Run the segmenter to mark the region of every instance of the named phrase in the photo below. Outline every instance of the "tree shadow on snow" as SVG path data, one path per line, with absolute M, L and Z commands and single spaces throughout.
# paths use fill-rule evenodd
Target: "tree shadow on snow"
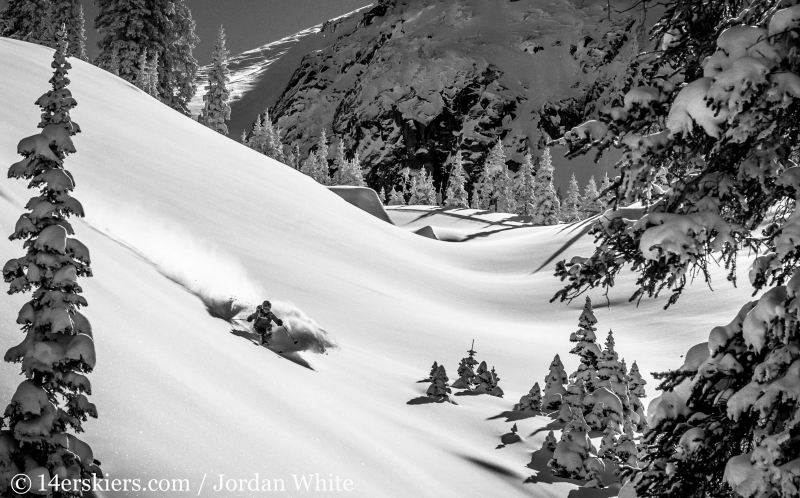
M 504 411 L 497 415 L 488 418 L 485 420 L 493 420 L 501 418 L 506 417 L 505 422 L 514 422 L 520 420 L 536 417 L 542 414 L 530 411 L 521 411 L 514 409 L 515 410 Z
M 621 487 L 617 484 L 603 488 L 590 488 L 582 487 L 570 491 L 567 498 L 608 498 L 618 496 Z
M 277 351 L 264 345 L 255 344 L 260 341 L 260 336 L 255 333 L 234 328 L 231 328 L 230 333 L 238 337 L 246 338 L 254 343 L 254 345 L 271 351 L 280 357 L 298 365 L 313 371 L 316 371 L 309 363 L 296 352 L 288 352 L 288 353 Z
M 550 484 L 558 482 L 566 482 L 580 485 L 581 482 L 576 480 L 557 477 L 553 476 L 547 464 L 553 457 L 553 452 L 543 448 L 532 453 L 531 460 L 525 467 L 536 471 L 536 474 L 530 476 L 523 482 L 528 483 L 543 483 Z
M 548 432 L 556 429 L 560 430 L 564 428 L 566 424 L 558 421 L 556 412 L 545 416 L 551 417 L 551 421 L 545 426 L 535 430 L 527 437 L 531 437 L 541 432 Z
M 511 470 L 495 463 L 475 457 L 464 455 L 458 455 L 467 461 L 485 470 L 497 475 L 515 480 L 520 477 L 518 474 Z
M 620 486 L 613 473 L 616 468 L 616 466 L 605 460 L 606 468 L 602 476 L 603 482 L 610 484 L 604 488 L 589 488 L 583 487 L 584 481 L 553 476 L 547 464 L 553 456 L 553 452 L 543 447 L 532 453 L 531 460 L 527 465 L 527 467 L 537 472 L 529 477 L 523 482 L 528 483 L 538 483 L 549 484 L 561 482 L 571 483 L 581 487 L 570 491 L 567 498 L 607 498 L 617 496 L 620 490 Z
M 447 402 L 456 405 L 458 404 L 453 401 L 446 398 L 437 399 L 427 396 L 419 396 L 408 401 L 407 404 L 410 405 L 419 405 L 437 403 L 443 403 Z
M 494 449 L 500 449 L 504 448 L 509 445 L 518 443 L 523 441 L 521 437 L 517 433 L 509 432 L 501 435 L 501 443 Z
M 554 253 L 535 270 L 530 274 L 532 275 L 542 270 L 557 258 L 582 237 L 588 233 L 597 217 L 593 217 L 580 222 L 576 222 L 566 226 L 561 231 L 569 230 L 571 232 L 577 232 Z

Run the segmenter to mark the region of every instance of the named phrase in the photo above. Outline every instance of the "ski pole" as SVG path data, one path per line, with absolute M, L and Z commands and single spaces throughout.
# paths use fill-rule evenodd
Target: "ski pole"
M 283 327 L 287 333 L 294 342 L 295 345 L 299 343 L 298 342 L 292 335 L 288 328 L 284 325 L 283 326 Z

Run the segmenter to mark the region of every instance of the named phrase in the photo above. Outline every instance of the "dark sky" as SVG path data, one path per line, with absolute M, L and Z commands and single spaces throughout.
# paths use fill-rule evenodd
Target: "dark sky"
M 224 25 L 226 31 L 227 47 L 233 55 L 249 50 L 284 37 L 371 3 L 369 0 L 186 0 L 197 26 L 196 33 L 200 37 L 200 42 L 193 52 L 201 65 L 209 63 L 219 25 Z M 92 0 L 82 0 L 86 20 L 87 42 L 87 51 L 91 59 L 97 54 L 96 42 L 98 37 L 93 28 L 93 21 L 98 9 Z M 6 0 L 0 0 L 0 8 L 5 6 Z

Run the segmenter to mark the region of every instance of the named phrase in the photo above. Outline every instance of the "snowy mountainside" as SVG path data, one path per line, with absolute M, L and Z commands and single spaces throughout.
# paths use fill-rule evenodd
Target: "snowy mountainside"
M 304 56 L 309 53 L 318 50 L 330 42 L 330 35 L 338 30 L 342 23 L 370 6 L 366 6 L 360 9 L 306 29 L 289 36 L 228 58 L 228 66 L 230 71 L 228 88 L 231 93 L 230 105 L 232 110 L 231 119 L 227 124 L 230 138 L 238 139 L 244 129 L 250 131 L 257 116 L 275 103 Z M 208 80 L 207 74 L 211 66 L 204 66 L 198 69 L 197 82 L 198 90 L 188 107 L 193 115 L 197 116 L 204 105 L 203 97 Z
M 86 423 L 84 438 L 111 477 L 134 479 L 187 479 L 195 496 L 252 496 L 251 492 L 214 492 L 220 477 L 285 479 L 288 496 L 316 496 L 320 493 L 295 491 L 293 475 L 332 475 L 353 481 L 352 497 L 465 496 L 609 497 L 618 491 L 581 489 L 579 481 L 551 477 L 541 447 L 552 419 L 540 415 L 515 422 L 524 441 L 496 450 L 511 425 L 502 417 L 535 382 L 542 382 L 556 353 L 571 373 L 579 362 L 567 352 L 582 304 L 548 304 L 560 284 L 552 275 L 553 262 L 535 270 L 571 243 L 563 256 L 589 253 L 592 241 L 575 237 L 574 226 L 512 227 L 459 243 L 439 242 L 392 225 L 358 209 L 309 178 L 176 113 L 128 83 L 87 63 L 72 61 L 70 90 L 79 104 L 70 114 L 84 131 L 73 139 L 78 152 L 66 159 L 88 218 L 73 221 L 76 233 L 91 251 L 94 277 L 82 280 L 99 361 L 90 378 L 100 418 Z M 600 332 L 613 327 L 620 355 L 641 365 L 651 396 L 656 383 L 648 373 L 678 367 L 687 348 L 706 339 L 711 327 L 730 322 L 732 304 L 746 301 L 750 292 L 725 284 L 725 271 L 716 272 L 717 292 L 698 285 L 688 290 L 678 304 L 662 312 L 663 300 L 628 304 L 634 278 L 624 274 L 608 297 L 593 291 Z M 231 325 L 210 316 L 197 294 L 207 299 L 236 297 L 251 302 L 266 298 L 291 304 L 322 326 L 340 347 L 326 355 L 303 354 L 311 369 L 281 358 L 231 331 Z M 38 132 L 39 110 L 33 103 L 48 87 L 52 49 L 0 38 L 0 94 L 6 98 L 0 118 L 0 164 L 18 162 L 17 142 Z M 409 404 L 426 392 L 425 379 L 434 360 L 446 366 L 451 379 L 473 338 L 479 359 L 497 368 L 506 397 L 454 396 L 458 404 Z M 0 180 L 0 232 L 10 234 L 31 193 L 22 181 Z M 23 338 L 14 322 L 27 296 L 17 294 L 0 298 L 0 344 L 7 349 Z M 0 363 L 0 402 L 8 403 L 21 378 L 19 364 Z M 498 221 L 491 217 L 458 220 L 431 216 L 424 223 L 466 231 Z M 23 254 L 21 243 L 0 238 L 0 261 Z M 144 496 L 148 493 L 117 492 L 109 496 Z M 744 276 L 749 265 L 743 260 L 737 267 Z
M 615 92 L 629 84 L 629 68 L 645 37 L 640 11 L 613 15 L 611 22 L 606 19 L 605 1 L 527 0 L 514 2 L 491 0 L 382 0 L 360 15 L 360 22 L 341 27 L 328 45 L 305 56 L 279 100 L 271 109 L 271 116 L 284 131 L 286 144 L 299 143 L 305 155 L 325 128 L 329 135 L 342 136 L 349 152 L 358 152 L 371 173 L 367 178 L 372 187 L 392 185 L 401 167 L 426 168 L 432 171 L 437 188 L 447 179 L 444 166 L 450 151 L 459 146 L 470 152 L 464 157 L 467 170 L 481 165 L 487 149 L 501 137 L 512 160 L 519 162 L 527 149 L 540 146 L 544 134 L 555 138 L 612 102 Z

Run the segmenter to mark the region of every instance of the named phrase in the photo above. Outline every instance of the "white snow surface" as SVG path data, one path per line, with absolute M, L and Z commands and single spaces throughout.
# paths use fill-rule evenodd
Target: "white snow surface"
M 554 354 L 560 354 L 568 373 L 577 368 L 577 358 L 567 353 L 582 305 L 547 302 L 561 284 L 551 275 L 556 260 L 591 251 L 591 240 L 584 236 L 565 249 L 578 233 L 576 227 L 514 225 L 459 243 L 437 241 L 390 224 L 352 206 L 307 177 L 230 140 L 173 111 L 121 79 L 81 61 L 73 61 L 71 90 L 78 103 L 71 115 L 85 132 L 73 138 L 78 152 L 65 160 L 76 181 L 75 196 L 84 206 L 88 219 L 74 222 L 77 237 L 91 250 L 94 278 L 81 280 L 96 343 L 97 365 L 90 377 L 100 419 L 87 422 L 83 436 L 111 478 L 188 479 L 195 495 L 205 475 L 203 496 L 231 496 L 212 491 L 220 477 L 284 479 L 288 496 L 317 495 L 296 491 L 292 475 L 338 476 L 353 481 L 351 496 L 378 497 L 436 496 L 505 496 L 567 497 L 581 482 L 552 478 L 545 465 L 551 454 L 540 450 L 551 420 L 541 415 L 516 421 L 522 442 L 497 450 L 497 439 L 511 427 L 502 415 L 536 382 L 543 382 Z M 656 383 L 648 373 L 678 367 L 689 346 L 707 339 L 711 327 L 729 322 L 750 295 L 746 285 L 734 290 L 719 271 L 715 293 L 697 284 L 666 312 L 662 301 L 628 304 L 634 278 L 627 273 L 606 301 L 600 291 L 592 293 L 599 329 L 613 329 L 620 357 L 638 361 L 652 397 Z M 230 325 L 209 315 L 198 296 L 265 298 L 290 304 L 333 336 L 339 347 L 323 355 L 301 353 L 313 370 L 284 359 L 231 332 Z M 7 166 L 19 160 L 16 149 L 18 141 L 38 132 L 39 110 L 33 102 L 48 89 L 52 49 L 0 38 L 0 95 L 5 96 L 0 121 L 0 161 Z M 406 404 L 424 394 L 432 361 L 445 365 L 451 378 L 474 338 L 478 360 L 497 367 L 506 396 L 451 396 L 457 403 Z M 20 180 L 0 180 L 0 228 L 9 235 L 31 194 Z M 0 299 L 0 344 L 11 348 L 23 338 L 14 322 L 28 294 Z M 0 364 L 0 401 L 7 404 L 21 379 L 18 364 Z M 0 263 L 24 255 L 21 243 L 0 238 Z M 447 227 L 469 231 L 488 220 L 470 220 L 466 209 L 463 223 L 451 215 Z M 742 283 L 748 263 L 740 262 Z M 444 225 L 444 217 L 424 224 Z

